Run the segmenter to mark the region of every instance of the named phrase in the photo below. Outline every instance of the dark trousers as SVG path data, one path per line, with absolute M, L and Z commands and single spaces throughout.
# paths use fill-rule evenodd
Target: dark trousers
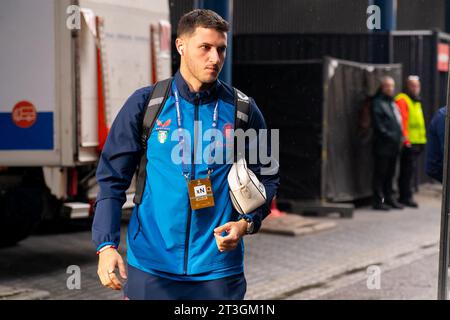
M 373 190 L 374 192 L 374 205 L 380 204 L 386 201 L 389 202 L 393 199 L 393 190 L 392 185 L 395 173 L 397 158 L 398 154 L 388 155 L 377 155 L 376 153 L 374 160 Z
M 213 280 L 199 281 L 177 281 L 153 275 L 136 268 L 128 264 L 128 279 L 124 287 L 124 291 L 125 299 L 136 300 L 243 300 L 246 292 L 247 285 L 244 273 Z
M 399 197 L 401 201 L 405 201 L 412 200 L 413 194 L 413 179 L 417 171 L 417 166 L 418 158 L 423 149 L 423 145 L 413 145 L 410 147 L 403 146 L 401 151 L 400 160 L 400 172 L 398 182 L 399 193 Z

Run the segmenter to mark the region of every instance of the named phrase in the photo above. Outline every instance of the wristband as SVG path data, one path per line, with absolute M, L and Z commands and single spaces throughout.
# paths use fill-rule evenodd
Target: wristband
M 117 249 L 117 247 L 113 245 L 107 245 L 103 247 L 99 250 L 98 250 L 96 254 L 98 255 L 105 250 L 111 248 Z

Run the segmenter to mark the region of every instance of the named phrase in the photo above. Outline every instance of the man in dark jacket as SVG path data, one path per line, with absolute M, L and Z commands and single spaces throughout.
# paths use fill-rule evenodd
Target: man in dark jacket
M 427 142 L 426 163 L 426 174 L 435 179 L 440 182 L 444 181 L 443 180 L 443 163 L 444 153 L 445 131 L 445 122 L 447 107 L 443 107 L 438 110 L 434 116 L 431 122 L 428 132 Z
M 395 104 L 394 99 L 395 81 L 390 77 L 383 77 L 381 81 L 381 86 L 372 103 L 372 114 L 374 133 L 374 174 L 373 178 L 374 200 L 373 208 L 377 210 L 389 210 L 391 207 L 397 209 L 404 208 L 394 199 L 392 185 L 398 156 L 402 141 L 402 133 L 401 116 Z

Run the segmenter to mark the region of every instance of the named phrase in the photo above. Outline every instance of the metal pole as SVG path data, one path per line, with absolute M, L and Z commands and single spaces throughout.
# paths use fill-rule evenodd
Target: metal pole
M 393 47 L 393 37 L 391 32 L 396 30 L 397 26 L 397 0 L 368 0 L 368 5 L 375 5 L 379 7 L 380 11 L 380 20 L 381 24 L 379 29 L 369 30 L 373 34 L 369 38 L 368 51 L 368 61 L 372 63 L 393 63 L 394 56 Z M 388 47 L 386 59 L 382 58 L 383 52 L 378 48 L 385 41 Z M 386 38 L 380 35 L 376 35 L 377 33 L 386 34 Z
M 369 0 L 367 5 L 376 5 L 380 8 L 381 22 L 381 29 L 378 31 L 392 31 L 397 29 L 397 0 Z
M 449 1 L 445 1 L 445 31 L 446 33 L 450 33 L 450 5 Z
M 448 111 L 448 107 L 450 99 L 450 72 L 448 72 L 447 87 L 447 108 L 445 124 L 444 160 L 443 177 L 442 205 L 441 208 L 441 222 L 440 241 L 439 264 L 438 296 L 439 300 L 448 300 L 448 277 L 449 255 L 449 235 L 450 191 L 449 185 L 450 177 L 449 165 L 450 155 L 449 141 L 450 127 L 449 129 L 450 121 L 450 112 Z

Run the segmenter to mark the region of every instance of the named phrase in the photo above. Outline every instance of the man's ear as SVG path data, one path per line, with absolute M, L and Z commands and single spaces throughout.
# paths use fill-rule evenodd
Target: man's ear
M 182 39 L 178 38 L 176 40 L 176 47 L 179 54 L 182 55 L 184 54 L 184 43 Z

